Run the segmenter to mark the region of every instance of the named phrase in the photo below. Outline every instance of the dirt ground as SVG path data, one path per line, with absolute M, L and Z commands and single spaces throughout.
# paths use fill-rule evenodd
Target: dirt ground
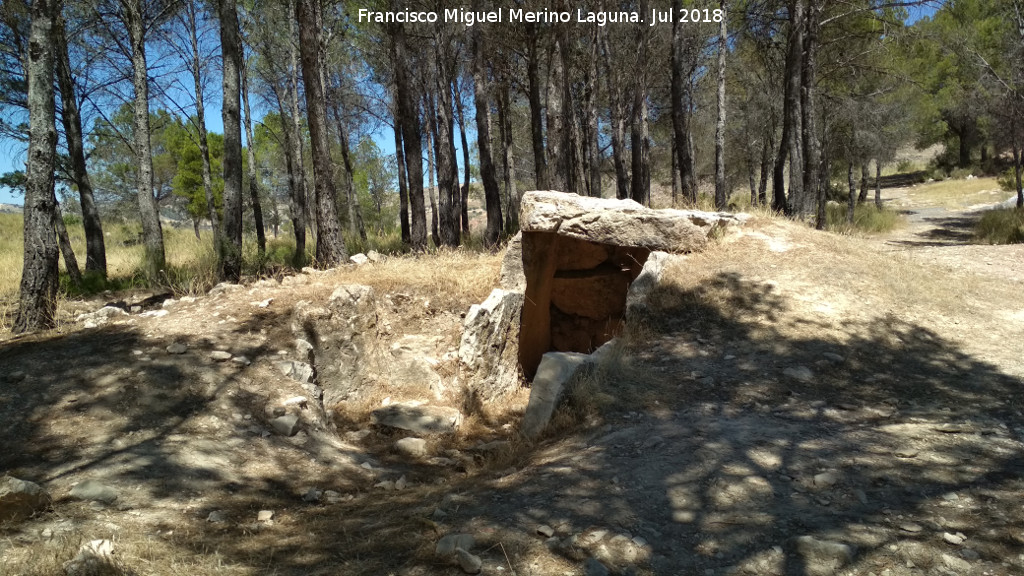
M 544 438 L 528 443 L 514 433 L 527 393 L 500 407 L 462 404 L 450 365 L 463 313 L 487 293 L 447 286 L 379 283 L 387 348 L 410 340 L 438 361 L 446 401 L 468 413 L 459 434 L 429 438 L 426 457 L 402 456 L 392 445 L 405 435 L 370 425 L 363 405 L 334 416 L 338 431 L 309 428 L 290 438 L 270 433 L 266 405 L 307 392 L 276 370 L 275 361 L 291 355 L 290 310 L 299 299 L 325 299 L 340 282 L 372 282 L 372 271 L 350 269 L 254 284 L 190 302 L 178 300 L 163 317 L 127 316 L 92 329 L 70 321 L 59 334 L 0 341 L 0 470 L 42 484 L 56 499 L 50 509 L 25 522 L 0 528 L 0 574 L 57 574 L 83 541 L 110 539 L 122 574 L 461 574 L 463 570 L 434 555 L 435 543 L 446 534 L 471 533 L 485 575 L 599 574 L 594 558 L 614 574 L 725 574 L 1024 575 L 1024 302 L 1024 247 L 968 246 L 963 232 L 974 213 L 915 206 L 904 188 L 883 191 L 887 200 L 907 212 L 908 226 L 880 238 L 819 234 L 795 223 L 758 218 L 705 253 L 679 258 L 612 355 L 573 395 Z M 498 256 L 443 264 L 445 275 L 482 274 L 496 286 Z M 92 478 L 115 488 L 119 497 L 110 504 L 73 500 L 70 488 Z M 383 389 L 377 401 L 413 399 L 417 391 Z M 209 354 L 227 350 L 235 359 L 217 362 Z M 183 355 L 166 352 L 173 342 L 189 346 Z M 256 521 L 259 510 L 274 510 L 272 521 Z M 71 304 L 89 311 L 103 302 Z

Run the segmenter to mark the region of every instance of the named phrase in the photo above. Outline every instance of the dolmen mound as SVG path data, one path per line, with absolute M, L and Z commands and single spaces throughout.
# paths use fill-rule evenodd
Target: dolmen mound
M 595 363 L 602 354 L 599 350 L 619 333 L 632 312 L 642 306 L 649 291 L 658 283 L 669 256 L 703 250 L 719 233 L 746 220 L 746 215 L 685 210 L 649 209 L 631 200 L 600 199 L 550 191 L 527 192 L 522 199 L 520 217 L 521 232 L 510 242 L 502 264 L 500 286 L 481 304 L 472 306 L 466 317 L 459 350 L 460 378 L 482 401 L 495 401 L 518 390 L 526 380 L 532 382 L 530 400 L 522 426 L 523 435 L 534 437 L 545 427 L 564 387 L 582 367 Z
M 300 383 L 313 398 L 308 411 L 285 405 L 278 419 L 285 434 L 292 435 L 297 429 L 330 427 L 328 413 L 340 404 L 367 400 L 386 383 L 389 389 L 416 395 L 430 395 L 445 404 L 458 405 L 467 393 L 486 404 L 506 400 L 530 381 L 530 399 L 521 431 L 533 438 L 545 427 L 566 384 L 583 368 L 594 364 L 634 311 L 643 306 L 647 293 L 657 284 L 669 255 L 702 250 L 718 232 L 743 222 L 744 215 L 677 210 L 652 210 L 630 200 L 608 200 L 555 192 L 536 191 L 524 194 L 520 215 L 521 233 L 510 242 L 502 264 L 500 286 L 481 304 L 472 306 L 465 318 L 454 369 L 442 375 L 427 355 L 415 353 L 396 355 L 383 349 L 377 298 L 371 286 L 339 285 L 327 301 L 296 303 L 290 326 L 296 339 L 294 357 L 279 362 L 281 372 Z M 454 407 L 429 405 L 425 400 L 400 400 L 372 412 L 375 424 L 403 429 L 417 435 L 453 432 L 459 425 L 463 415 Z

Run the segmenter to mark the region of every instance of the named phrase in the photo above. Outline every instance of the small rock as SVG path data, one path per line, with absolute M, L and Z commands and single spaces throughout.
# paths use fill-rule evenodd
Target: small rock
M 910 448 L 904 448 L 902 449 L 898 449 L 895 453 L 897 457 L 906 459 L 915 458 L 919 453 L 918 451 Z
M 408 486 L 408 482 L 403 474 L 394 484 L 396 490 L 404 490 Z
M 960 550 L 960 555 L 964 558 L 968 560 L 977 560 L 980 558 L 980 554 L 976 551 L 972 549 L 968 548 L 964 548 Z
M 350 261 L 358 266 L 361 266 L 369 262 L 368 257 L 364 254 L 360 253 L 354 255 L 349 258 Z
M 302 499 L 305 502 L 318 502 L 322 496 L 323 492 L 314 487 L 310 488 L 303 494 Z
M 105 574 L 113 572 L 111 564 L 114 552 L 111 540 L 91 540 L 89 543 L 82 545 L 75 557 L 63 565 L 64 573 L 68 576 L 88 576 L 101 573 Z
M 311 383 L 314 379 L 314 368 L 305 362 L 290 361 L 280 361 L 275 363 L 282 374 L 298 382 L 305 383 Z
M 387 491 L 395 490 L 395 482 L 391 480 L 384 480 L 374 485 L 375 488 L 380 488 Z
M 188 349 L 187 345 L 180 343 L 176 342 L 169 345 L 166 349 L 169 354 L 173 354 L 177 355 L 184 354 Z
M 227 519 L 226 513 L 222 510 L 216 510 L 209 513 L 206 519 L 208 522 L 215 523 L 224 523 Z
M 971 564 L 966 560 L 944 553 L 941 556 L 942 562 L 949 568 L 956 571 L 965 572 L 969 571 L 971 568 Z
M 5 477 L 0 480 L 0 523 L 8 521 L 19 521 L 29 517 L 35 512 L 48 506 L 51 500 L 49 494 L 37 484 L 11 477 Z
M 816 474 L 813 479 L 815 487 L 825 488 L 833 486 L 839 481 L 840 477 L 838 473 L 831 471 Z
M 479 557 L 472 554 L 461 548 L 456 548 L 456 556 L 459 564 L 463 571 L 469 574 L 477 574 L 481 572 L 482 566 L 482 561 Z
M 822 354 L 823 358 L 833 363 L 840 364 L 845 362 L 845 358 L 841 355 L 834 353 L 830 352 L 826 352 Z
M 159 310 L 152 310 L 144 312 L 139 317 L 162 317 L 168 315 L 169 311 L 165 309 L 161 309 Z
M 296 396 L 285 400 L 282 404 L 286 407 L 293 406 L 297 406 L 301 408 L 305 408 L 307 406 L 308 400 L 305 396 Z
M 455 554 L 456 549 L 471 550 L 475 545 L 475 538 L 469 534 L 450 534 L 441 538 L 438 542 L 435 548 L 435 555 L 442 558 L 448 558 Z
M 863 490 L 854 490 L 854 493 L 860 503 L 865 505 L 868 504 L 868 498 L 866 494 Z
M 272 520 L 274 516 L 274 511 L 270 510 L 262 510 L 258 512 L 257 521 L 260 522 L 268 522 Z
M 70 492 L 70 497 L 81 500 L 101 502 L 110 504 L 117 500 L 118 494 L 114 488 L 94 480 L 87 480 L 74 486 Z
M 230 352 L 218 350 L 215 350 L 210 353 L 209 357 L 213 360 L 219 362 L 230 360 L 232 358 L 232 354 Z
M 370 262 L 377 263 L 381 262 L 385 259 L 381 254 L 374 250 L 370 250 L 365 254 Z
M 909 533 L 920 533 L 924 528 L 919 524 L 911 522 L 900 523 L 899 528 L 902 530 Z
M 443 509 L 439 508 L 435 508 L 431 514 L 431 518 L 436 521 L 441 521 L 447 517 L 447 513 Z
M 491 442 L 483 443 L 476 446 L 474 450 L 481 452 L 498 452 L 510 449 L 511 443 L 505 440 L 497 440 Z
M 235 363 L 240 365 L 247 366 L 251 364 L 251 361 L 245 356 L 236 356 L 231 358 L 231 361 Z
M 271 421 L 271 425 L 275 431 L 282 435 L 290 437 L 295 435 L 299 429 L 299 418 L 295 415 L 285 415 L 274 419 Z
M 536 530 L 537 534 L 546 537 L 544 538 L 549 538 L 553 536 L 555 532 L 551 526 L 545 525 L 540 525 Z
M 961 534 L 953 534 L 946 532 L 944 532 L 942 537 L 944 541 L 950 544 L 960 546 L 967 538 Z
M 398 452 L 411 457 L 418 458 L 425 456 L 427 453 L 426 440 L 419 438 L 409 437 L 397 441 L 394 446 Z
M 267 308 L 274 300 L 274 298 L 268 298 L 262 301 L 251 302 L 251 305 L 255 306 L 259 308 Z
M 804 383 L 809 383 L 813 381 L 814 375 L 812 371 L 805 366 L 787 367 L 783 372 L 784 375 Z
M 804 559 L 806 574 L 818 574 L 831 573 L 852 560 L 853 556 L 853 549 L 849 545 L 838 542 L 818 539 L 811 536 L 802 536 L 795 539 L 796 550 Z
M 587 559 L 584 565 L 584 572 L 585 576 L 609 576 L 610 572 L 602 563 L 594 558 L 592 557 Z

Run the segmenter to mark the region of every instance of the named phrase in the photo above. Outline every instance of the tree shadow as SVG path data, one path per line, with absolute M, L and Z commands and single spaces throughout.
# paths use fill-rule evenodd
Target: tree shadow
M 594 555 L 618 574 L 819 574 L 841 564 L 832 557 L 846 555 L 844 572 L 864 574 L 913 563 L 923 571 L 973 574 L 987 569 L 1022 570 L 1024 450 L 1017 435 L 1022 423 L 1021 378 L 962 351 L 953 341 L 918 324 L 891 315 L 865 319 L 790 314 L 790 299 L 770 284 L 724 272 L 697 287 L 660 286 L 651 294 L 647 310 L 629 319 L 631 330 L 617 354 L 599 368 L 599 384 L 579 387 L 562 412 L 563 424 L 532 445 L 514 438 L 506 454 L 454 451 L 444 438 L 430 438 L 428 458 L 415 459 L 314 434 L 294 439 L 250 433 L 250 422 L 208 418 L 227 409 L 257 415 L 263 400 L 245 386 L 253 368 L 211 365 L 198 355 L 173 361 L 134 359 L 159 345 L 133 327 L 115 327 L 49 340 L 0 346 L 0 362 L 30 375 L 5 389 L 3 443 L 19 447 L 0 455 L 0 467 L 57 486 L 68 476 L 117 462 L 125 478 L 152 487 L 149 498 L 187 501 L 202 494 L 204 506 L 153 527 L 170 550 L 189 557 L 216 556 L 229 567 L 274 574 L 451 574 L 458 570 L 432 552 L 443 533 L 470 532 L 488 571 L 520 574 L 581 573 L 582 560 Z M 82 411 L 122 418 L 115 435 L 139 440 L 61 442 L 43 421 Z M 236 330 L 284 326 L 285 316 L 262 312 Z M 90 396 L 96 378 L 124 378 L 118 393 Z M 242 459 L 218 462 L 217 443 L 237 442 Z M 374 488 L 375 483 L 404 477 L 411 484 L 405 491 Z M 966 545 L 954 546 L 942 541 L 942 533 L 967 535 Z M 276 510 L 273 524 L 255 522 L 257 510 Z M 554 542 L 536 534 L 542 524 L 555 530 Z M 250 350 L 255 360 L 274 353 L 268 346 Z M 206 522 L 212 510 L 224 512 L 225 522 Z M 840 547 L 817 546 L 803 536 Z M 189 442 L 186 459 L 178 442 Z

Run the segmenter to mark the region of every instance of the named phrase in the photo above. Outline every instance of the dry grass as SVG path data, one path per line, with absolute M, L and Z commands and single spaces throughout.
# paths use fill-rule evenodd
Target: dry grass
M 966 179 L 953 179 L 923 184 L 910 188 L 907 193 L 908 198 L 915 206 L 924 207 L 942 207 L 950 209 L 965 208 L 981 204 L 991 204 L 1003 200 L 1007 193 L 1001 190 L 996 178 L 991 177 Z

